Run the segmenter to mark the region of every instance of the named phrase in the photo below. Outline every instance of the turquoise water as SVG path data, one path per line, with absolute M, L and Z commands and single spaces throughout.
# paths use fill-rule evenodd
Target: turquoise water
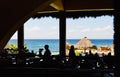
M 29 50 L 30 51 L 34 50 L 35 53 L 37 53 L 39 49 L 40 48 L 44 48 L 44 45 L 48 44 L 49 45 L 49 49 L 50 49 L 52 53 L 59 53 L 59 39 L 25 39 L 24 42 L 27 46 L 27 47 Z M 98 47 L 101 46 L 111 46 L 109 45 L 113 44 L 113 39 L 88 39 L 91 40 L 92 43 Z M 67 39 L 66 41 L 71 44 L 75 44 L 79 41 L 81 40 L 79 39 Z M 11 39 L 9 42 L 9 44 L 17 44 L 17 40 L 15 39 Z

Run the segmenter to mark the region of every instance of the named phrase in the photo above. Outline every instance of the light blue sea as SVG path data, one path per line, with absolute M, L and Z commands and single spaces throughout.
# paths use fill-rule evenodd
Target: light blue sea
M 32 50 L 34 50 L 35 53 L 38 53 L 38 51 L 41 47 L 42 48 L 44 49 L 44 45 L 48 44 L 49 45 L 49 49 L 50 49 L 52 53 L 59 53 L 59 39 L 25 39 L 24 42 L 27 46 L 27 47 L 31 53 Z M 113 39 L 89 39 L 92 43 L 98 47 L 101 46 L 109 46 L 113 44 Z M 75 44 L 79 41 L 81 40 L 79 39 L 67 39 L 66 41 L 69 43 L 74 45 Z M 12 39 L 7 43 L 10 44 L 17 44 L 17 39 Z

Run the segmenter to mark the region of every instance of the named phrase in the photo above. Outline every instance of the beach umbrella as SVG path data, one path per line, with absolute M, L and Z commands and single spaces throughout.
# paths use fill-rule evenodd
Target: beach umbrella
M 111 44 L 109 47 L 111 50 L 112 51 L 114 51 L 114 44 Z
M 66 49 L 70 49 L 71 43 L 70 45 L 67 41 L 66 43 Z
M 75 48 L 79 49 L 83 48 L 85 50 L 90 47 L 96 46 L 89 40 L 87 39 L 89 38 L 85 37 L 83 38 L 74 45 Z
M 114 44 L 112 44 L 111 43 L 110 48 L 114 48 Z
M 71 47 L 71 44 L 67 42 L 66 43 L 66 56 L 68 56 L 70 47 Z

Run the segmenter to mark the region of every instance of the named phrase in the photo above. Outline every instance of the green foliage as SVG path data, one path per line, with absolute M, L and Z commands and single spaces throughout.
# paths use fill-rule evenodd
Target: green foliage
M 9 53 L 12 54 L 18 54 L 19 50 L 18 52 L 18 45 L 16 44 L 9 44 L 9 49 L 10 49 Z M 24 48 L 27 49 L 27 45 L 25 44 L 24 43 Z
M 17 44 L 10 44 L 9 47 L 9 49 L 14 49 L 12 50 L 16 49 L 14 50 L 18 49 L 18 48 Z M 24 44 L 24 48 L 27 48 L 27 46 L 28 45 Z
M 81 52 L 75 52 L 76 57 L 77 56 L 79 56 L 83 53 Z
M 9 47 L 9 49 L 18 49 L 18 46 L 15 44 L 10 44 Z

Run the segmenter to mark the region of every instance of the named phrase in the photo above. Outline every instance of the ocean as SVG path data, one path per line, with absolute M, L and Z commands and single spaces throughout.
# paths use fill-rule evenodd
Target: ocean
M 44 45 L 48 44 L 49 46 L 50 51 L 51 49 L 52 54 L 58 54 L 59 52 L 59 39 L 25 39 L 24 42 L 25 46 L 26 45 L 30 52 L 33 50 L 34 50 L 34 53 L 38 53 L 38 51 L 41 47 L 42 48 L 44 49 Z M 113 39 L 89 39 L 94 45 L 98 47 L 101 46 L 109 46 L 113 44 Z M 79 41 L 81 40 L 79 39 L 67 39 L 66 41 L 70 44 L 74 45 L 75 44 Z M 17 45 L 17 39 L 12 39 L 7 43 L 9 44 L 13 44 Z

